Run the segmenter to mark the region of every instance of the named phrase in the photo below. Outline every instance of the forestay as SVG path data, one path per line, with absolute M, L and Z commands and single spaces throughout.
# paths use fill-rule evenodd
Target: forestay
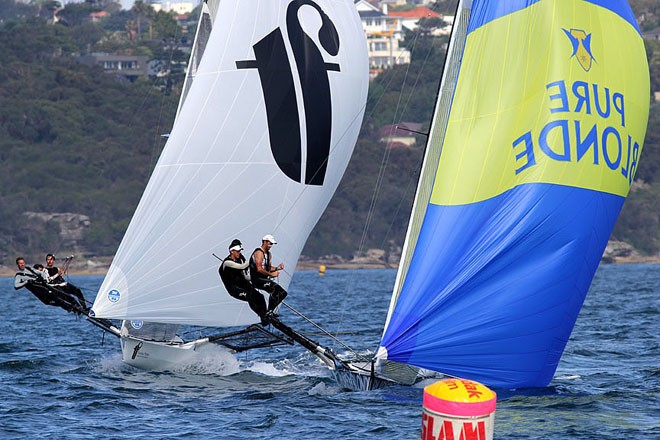
M 273 233 L 279 242 L 273 250 L 275 264 L 283 262 L 291 274 L 305 241 L 332 196 L 350 158 L 362 120 L 368 87 L 368 67 L 365 36 L 352 0 L 224 0 L 219 3 L 207 44 L 168 140 L 95 301 L 93 312 L 100 317 L 215 326 L 246 325 L 258 319 L 245 303 L 231 298 L 223 288 L 217 273 L 219 262 L 211 253 L 224 257 L 233 238 L 242 239 L 247 258 L 266 233 Z M 278 280 L 285 288 L 290 280 L 287 276 Z
M 419 222 L 419 233 L 408 234 L 408 259 L 403 261 L 378 357 L 479 381 L 495 387 L 546 386 L 552 378 L 638 166 L 648 118 L 649 77 L 644 45 L 635 19 L 626 1 L 583 0 L 493 1 L 461 2 L 462 12 L 470 15 L 457 81 L 447 85 L 456 87 L 445 135 L 441 108 L 436 111 L 422 178 L 432 181 L 430 194 L 425 195 L 420 187 L 412 227 Z

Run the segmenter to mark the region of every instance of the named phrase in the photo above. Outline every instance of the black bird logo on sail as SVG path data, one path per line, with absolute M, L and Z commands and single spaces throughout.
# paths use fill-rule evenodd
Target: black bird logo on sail
M 287 34 L 293 53 L 301 86 L 306 134 L 305 143 L 301 138 L 301 121 L 298 110 L 298 99 L 294 85 L 294 79 L 282 32 L 279 27 L 253 45 L 255 60 L 235 61 L 238 69 L 258 69 L 265 102 L 271 150 L 276 163 L 283 173 L 296 182 L 303 182 L 302 163 L 302 150 L 306 147 L 306 159 L 304 183 L 311 185 L 323 185 L 330 149 L 332 122 L 332 106 L 328 71 L 340 71 L 339 64 L 325 63 L 319 48 L 304 31 L 298 19 L 298 10 L 304 6 L 311 6 L 320 14 L 322 23 L 318 33 L 318 39 L 322 47 L 329 55 L 336 56 L 339 51 L 339 35 L 333 23 L 324 11 L 312 0 L 294 0 L 287 6 L 286 17 Z

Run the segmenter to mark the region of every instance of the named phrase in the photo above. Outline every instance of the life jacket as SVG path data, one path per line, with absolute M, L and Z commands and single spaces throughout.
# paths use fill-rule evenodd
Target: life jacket
M 57 285 L 61 284 L 66 283 L 66 282 L 63 277 L 58 274 L 59 270 L 57 267 L 53 266 L 54 267 L 47 267 L 45 268 L 47 271 L 51 279 L 49 284 Z
M 253 252 L 251 256 L 249 265 L 251 278 L 254 282 L 255 279 L 269 280 L 268 277 L 258 272 L 255 258 L 254 257 L 255 253 L 258 251 L 264 254 L 264 257 L 262 263 L 262 268 L 268 271 L 269 268 L 271 267 L 270 262 L 271 257 L 270 253 L 264 252 L 262 248 L 258 246 Z
M 242 254 L 237 261 L 233 260 L 229 254 L 223 261 L 219 268 L 219 274 L 225 286 L 228 290 L 231 288 L 238 286 L 242 286 L 246 284 L 246 280 L 242 270 L 234 269 L 225 266 L 225 261 L 233 261 L 239 264 L 243 264 L 246 260 Z

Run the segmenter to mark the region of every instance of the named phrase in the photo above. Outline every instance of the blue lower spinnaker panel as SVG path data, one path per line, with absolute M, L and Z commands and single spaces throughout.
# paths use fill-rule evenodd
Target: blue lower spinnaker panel
M 581 189 L 543 184 L 521 186 L 480 204 L 455 206 L 429 206 L 407 279 L 381 345 L 387 348 L 388 359 L 474 380 L 498 387 L 545 386 L 552 378 L 624 199 L 618 196 Z

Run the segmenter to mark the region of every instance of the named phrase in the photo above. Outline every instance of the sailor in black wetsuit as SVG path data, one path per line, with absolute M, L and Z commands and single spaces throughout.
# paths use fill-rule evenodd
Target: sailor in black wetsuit
M 234 238 L 229 247 L 229 255 L 225 258 L 220 266 L 219 271 L 220 276 L 229 294 L 233 297 L 240 300 L 248 302 L 250 307 L 261 319 L 262 325 L 267 325 L 269 321 L 266 315 L 266 303 L 263 295 L 252 286 L 248 270 L 249 264 L 241 253 L 243 249 L 240 240 Z
M 287 292 L 271 278 L 279 276 L 279 271 L 283 269 L 285 265 L 281 264 L 276 267 L 272 266 L 271 262 L 272 258 L 270 250 L 277 242 L 273 236 L 269 234 L 262 238 L 262 245 L 254 250 L 250 259 L 250 274 L 253 286 L 259 289 L 264 290 L 270 294 L 268 305 L 268 312 L 273 313 L 277 307 L 287 296 Z
M 34 295 L 42 302 L 47 305 L 51 305 L 60 307 L 69 312 L 83 313 L 80 306 L 73 297 L 57 288 L 47 284 L 47 276 L 45 272 L 26 266 L 25 261 L 23 257 L 17 257 L 16 262 L 18 270 L 16 273 L 14 287 L 17 290 L 24 287 Z
M 52 286 L 54 286 L 70 295 L 77 297 L 78 302 L 86 313 L 89 309 L 85 299 L 80 289 L 76 286 L 66 281 L 62 276 L 63 271 L 54 265 L 55 258 L 53 254 L 46 254 L 46 270 L 49 276 L 48 283 Z

